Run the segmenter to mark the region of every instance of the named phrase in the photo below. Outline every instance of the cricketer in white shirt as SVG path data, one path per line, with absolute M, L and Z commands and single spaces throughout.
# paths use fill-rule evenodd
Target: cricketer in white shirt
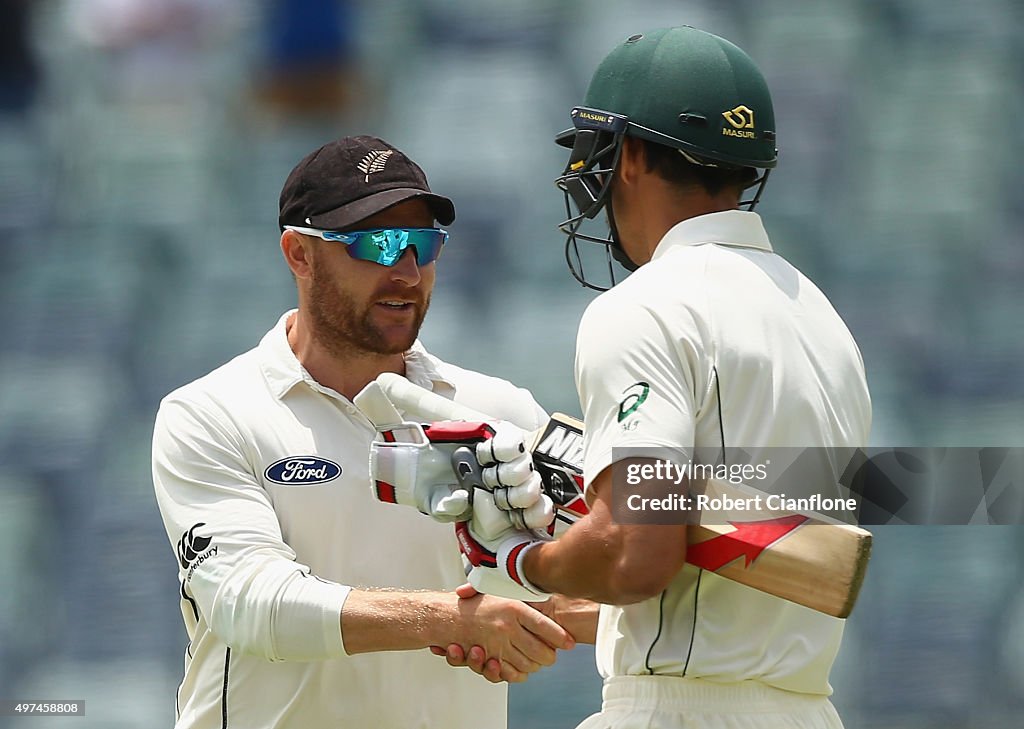
M 796 447 L 865 447 L 870 427 L 871 410 L 862 357 L 849 330 L 820 289 L 773 251 L 758 214 L 727 210 L 686 219 L 672 227 L 658 244 L 651 261 L 589 304 L 579 327 L 575 374 L 585 421 L 584 471 L 589 480 L 635 448 L 694 449 Z M 630 677 L 687 677 L 715 685 L 764 686 L 804 695 L 829 696 L 828 676 L 842 638 L 844 622 L 739 584 L 686 564 L 661 594 L 631 605 L 601 607 L 596 647 L 598 668 L 605 680 L 605 702 L 641 690 Z M 646 384 L 644 399 L 630 413 L 638 398 L 637 382 Z
M 427 650 L 346 655 L 339 617 L 351 587 L 451 590 L 466 581 L 452 525 L 438 523 L 413 511 L 380 503 L 371 495 L 367 454 L 376 430 L 346 398 L 314 381 L 297 360 L 286 339 L 287 312 L 257 347 L 165 397 L 160 406 L 153 441 L 153 475 L 156 495 L 169 539 L 178 556 L 181 609 L 189 641 L 176 705 L 178 729 L 312 727 L 361 728 L 465 727 L 501 729 L 506 726 L 506 690 L 467 670 L 454 669 Z M 407 378 L 422 386 L 527 429 L 539 428 L 547 416 L 528 392 L 506 382 L 439 361 L 416 343 L 405 356 Z

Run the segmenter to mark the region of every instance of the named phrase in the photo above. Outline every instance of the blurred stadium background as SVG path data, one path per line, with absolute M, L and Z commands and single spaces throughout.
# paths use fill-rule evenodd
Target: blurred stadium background
M 548 408 L 579 412 L 570 375 L 575 325 L 591 295 L 574 284 L 564 267 L 557 224 L 563 204 L 551 181 L 565 162 L 553 141 L 602 55 L 628 32 L 688 23 L 734 39 L 759 62 L 774 92 L 781 156 L 761 209 L 777 248 L 819 283 L 847 319 L 864 351 L 875 404 L 874 445 L 1021 445 L 1024 428 L 1024 295 L 1024 194 L 1017 178 L 1024 79 L 1023 6 L 1013 0 L 783 0 L 0 0 L 0 299 L 10 327 L 0 341 L 0 698 L 87 699 L 86 719 L 0 719 L 0 726 L 170 727 L 185 638 L 177 608 L 175 566 L 152 497 L 148 458 L 152 418 L 160 396 L 253 345 L 295 298 L 277 247 L 276 208 L 281 182 L 298 158 L 325 141 L 347 133 L 374 133 L 393 142 L 423 164 L 434 188 L 454 197 L 459 211 L 423 338 L 439 355 L 528 385 Z M 848 729 L 883 726 L 899 729 L 1020 726 L 1024 700 L 1024 532 L 1018 527 L 878 528 L 874 561 L 832 680 Z M 571 727 L 600 702 L 591 652 L 581 648 L 512 693 L 511 728 Z

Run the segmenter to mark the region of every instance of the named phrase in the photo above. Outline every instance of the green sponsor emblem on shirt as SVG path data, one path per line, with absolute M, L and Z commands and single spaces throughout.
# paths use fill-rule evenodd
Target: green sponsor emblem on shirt
M 625 397 L 620 403 L 617 418 L 618 422 L 621 422 L 639 408 L 647 398 L 650 390 L 650 386 L 647 382 L 641 381 L 630 386 L 624 391 Z

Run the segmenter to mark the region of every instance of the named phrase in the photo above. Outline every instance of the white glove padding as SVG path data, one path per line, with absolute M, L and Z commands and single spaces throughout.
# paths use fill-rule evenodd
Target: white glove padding
M 477 490 L 474 497 L 473 517 L 470 521 L 456 523 L 456 532 L 461 550 L 470 567 L 467 577 L 471 585 L 480 592 L 512 599 L 531 601 L 543 601 L 551 596 L 530 583 L 523 574 L 522 563 L 525 552 L 546 540 L 537 538 L 537 534 L 506 528 L 492 532 L 501 522 L 494 515 L 507 514 L 497 509 L 490 494 Z
M 527 455 L 525 440 L 526 432 L 506 420 L 489 423 L 494 432 L 493 436 L 477 445 L 477 457 L 482 466 L 488 466 L 498 463 L 506 463 Z
M 476 458 L 482 466 L 482 481 L 484 488 L 494 493 L 495 502 L 499 508 L 512 514 L 512 525 L 518 529 L 546 529 L 553 523 L 555 515 L 552 499 L 542 493 L 543 481 L 534 468 L 532 454 L 527 451 L 525 443 L 526 432 L 511 423 L 500 421 L 490 425 L 495 434 L 476 446 Z
M 483 472 L 473 452 L 467 447 L 460 447 L 452 454 L 452 466 L 462 488 L 472 494 L 473 512 L 476 533 L 484 539 L 494 539 L 499 533 L 509 530 L 536 530 L 538 535 L 545 534 L 555 517 L 553 500 L 541 491 L 542 483 L 538 473 L 530 471 L 526 482 L 515 486 L 491 490 L 485 489 Z
M 451 447 L 436 446 L 431 443 L 420 425 L 413 423 L 403 423 L 383 432 L 372 442 L 370 450 L 370 471 L 374 495 L 380 501 L 411 506 L 438 521 L 450 522 L 468 519 L 471 513 L 471 498 L 468 490 L 458 485 L 452 466 Z
M 532 456 L 525 453 L 507 462 L 499 462 L 489 465 L 482 463 L 484 485 L 490 490 L 512 486 L 524 483 L 536 474 L 534 467 Z M 477 445 L 478 459 L 480 450 L 486 446 L 486 442 Z

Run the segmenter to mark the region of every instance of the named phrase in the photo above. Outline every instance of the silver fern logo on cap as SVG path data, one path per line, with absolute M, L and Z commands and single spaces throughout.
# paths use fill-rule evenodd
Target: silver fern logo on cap
M 368 153 L 357 166 L 360 171 L 365 175 L 364 182 L 368 182 L 368 178 L 372 174 L 383 170 L 389 158 L 393 154 L 393 150 L 375 150 Z

